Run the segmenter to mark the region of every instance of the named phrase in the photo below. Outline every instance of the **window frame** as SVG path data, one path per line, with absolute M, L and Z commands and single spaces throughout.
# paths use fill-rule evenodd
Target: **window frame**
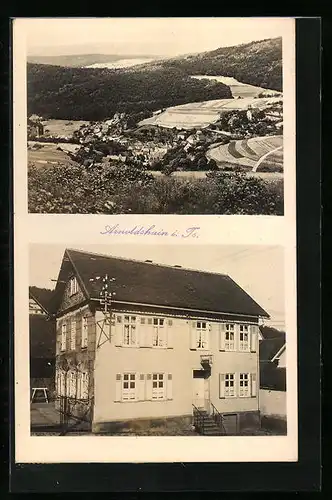
M 138 327 L 137 329 L 138 324 L 137 315 L 127 315 L 127 314 L 122 316 L 122 320 L 117 322 L 122 323 L 122 346 L 131 348 L 132 347 L 137 347 L 138 337 Z M 128 344 L 126 341 L 126 327 L 128 327 Z M 134 342 L 133 339 L 133 331 L 134 333 Z M 126 318 L 130 318 L 127 322 Z M 134 317 L 135 321 L 131 321 Z
M 236 324 L 234 323 L 225 323 L 224 338 L 224 350 L 228 352 L 232 352 L 236 351 Z M 226 339 L 227 335 L 233 335 L 233 339 Z
M 154 401 L 161 401 L 166 399 L 167 395 L 166 390 L 167 392 L 166 383 L 167 385 L 165 373 L 157 372 L 151 374 L 152 389 L 151 390 L 151 400 Z M 162 391 L 158 390 L 160 389 L 160 385 L 162 382 Z M 154 387 L 154 384 L 157 384 L 157 387 Z M 158 397 L 161 393 L 162 397 Z
M 152 325 L 153 329 L 152 336 L 152 348 L 166 348 L 167 346 L 166 329 L 166 318 L 160 317 L 153 317 L 152 320 Z M 156 339 L 156 344 L 155 342 Z
M 250 352 L 250 330 L 249 325 L 241 324 L 239 325 L 238 338 L 238 350 L 241 352 Z M 245 335 L 247 336 L 247 340 L 241 339 L 241 335 Z M 247 329 L 245 330 L 240 330 L 242 329 Z
M 60 351 L 62 352 L 66 351 L 67 345 L 67 323 L 65 320 L 61 325 L 61 334 Z
M 81 348 L 83 349 L 87 348 L 88 344 L 88 315 L 83 315 L 82 318 L 81 338 Z
M 236 398 L 236 374 L 234 373 L 232 373 L 228 372 L 230 373 L 225 373 L 224 384 L 224 397 L 227 399 L 231 399 Z M 228 383 L 232 382 L 233 385 L 232 386 L 232 393 L 230 393 L 230 388 L 231 386 L 227 386 L 226 384 L 228 381 Z
M 122 373 L 121 382 L 121 401 L 125 402 L 136 401 L 137 399 L 137 387 L 138 378 L 136 372 L 124 372 Z M 126 398 L 124 397 L 125 395 L 129 395 L 131 394 L 135 397 L 130 397 Z M 129 385 L 127 389 L 123 386 L 128 383 Z M 134 386 L 135 387 L 130 387 L 130 386 L 133 382 Z M 127 375 L 128 379 L 125 379 Z
M 239 372 L 238 391 L 238 396 L 241 398 L 246 398 L 251 396 L 250 383 L 250 373 L 248 372 L 241 372 L 240 374 Z M 246 385 L 241 386 L 241 382 L 246 383 Z M 246 392 L 245 390 L 241 388 L 246 388 Z
M 195 321 L 196 339 L 196 350 L 206 350 L 209 348 L 208 335 L 209 330 L 207 321 L 203 321 L 199 320 L 200 321 Z M 203 332 L 205 335 L 205 340 L 202 340 L 202 336 Z M 204 344 L 202 343 L 206 344 L 203 346 L 199 346 L 199 343 Z M 202 325 L 205 324 L 205 327 L 201 326 L 197 325 Z
M 76 276 L 72 276 L 69 281 L 69 296 L 71 297 L 78 293 L 78 284 Z

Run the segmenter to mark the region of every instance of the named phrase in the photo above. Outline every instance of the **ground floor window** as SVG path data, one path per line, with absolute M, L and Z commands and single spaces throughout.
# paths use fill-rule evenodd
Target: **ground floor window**
M 226 373 L 225 376 L 225 397 L 234 397 L 235 395 L 235 374 L 233 373 Z
M 122 399 L 125 400 L 135 400 L 136 398 L 136 374 L 130 373 L 126 373 L 123 375 L 122 388 Z
M 164 399 L 165 397 L 165 387 L 164 374 L 162 373 L 156 373 L 152 374 L 152 399 Z
M 247 373 L 240 373 L 239 376 L 239 397 L 247 397 L 250 395 L 249 378 L 249 374 Z

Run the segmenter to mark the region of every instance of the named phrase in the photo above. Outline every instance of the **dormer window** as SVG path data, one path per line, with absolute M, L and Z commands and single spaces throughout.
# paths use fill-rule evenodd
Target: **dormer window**
M 70 296 L 75 295 L 78 291 L 78 285 L 76 277 L 72 277 L 70 280 Z

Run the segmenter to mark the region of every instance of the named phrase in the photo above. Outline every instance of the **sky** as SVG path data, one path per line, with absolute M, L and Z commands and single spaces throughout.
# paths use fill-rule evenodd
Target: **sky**
M 28 55 L 58 55 L 92 53 L 101 53 L 173 56 L 182 54 L 206 51 L 226 46 L 230 46 L 257 40 L 279 37 L 293 20 L 289 18 L 21 18 L 15 20 L 16 25 L 26 33 Z
M 143 245 L 139 244 L 131 245 L 73 245 L 67 247 L 97 253 L 139 260 L 151 260 L 156 263 L 170 265 L 179 265 L 188 268 L 227 274 L 269 313 L 271 317 L 270 324 L 281 329 L 284 328 L 285 314 L 284 291 L 284 272 L 283 251 L 282 247 L 274 246 L 251 245 L 247 246 L 239 245 L 222 245 L 194 246 L 188 252 L 188 246 L 168 245 Z M 57 279 L 63 255 L 66 247 L 64 245 L 30 245 L 29 266 L 30 270 L 29 285 L 48 288 L 55 288 L 55 282 L 50 280 Z

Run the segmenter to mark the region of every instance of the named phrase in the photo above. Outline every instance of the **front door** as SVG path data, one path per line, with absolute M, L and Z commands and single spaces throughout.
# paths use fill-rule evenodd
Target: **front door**
M 201 409 L 205 409 L 205 403 L 208 398 L 208 381 L 205 374 L 204 370 L 193 370 L 193 403 L 197 408 Z

